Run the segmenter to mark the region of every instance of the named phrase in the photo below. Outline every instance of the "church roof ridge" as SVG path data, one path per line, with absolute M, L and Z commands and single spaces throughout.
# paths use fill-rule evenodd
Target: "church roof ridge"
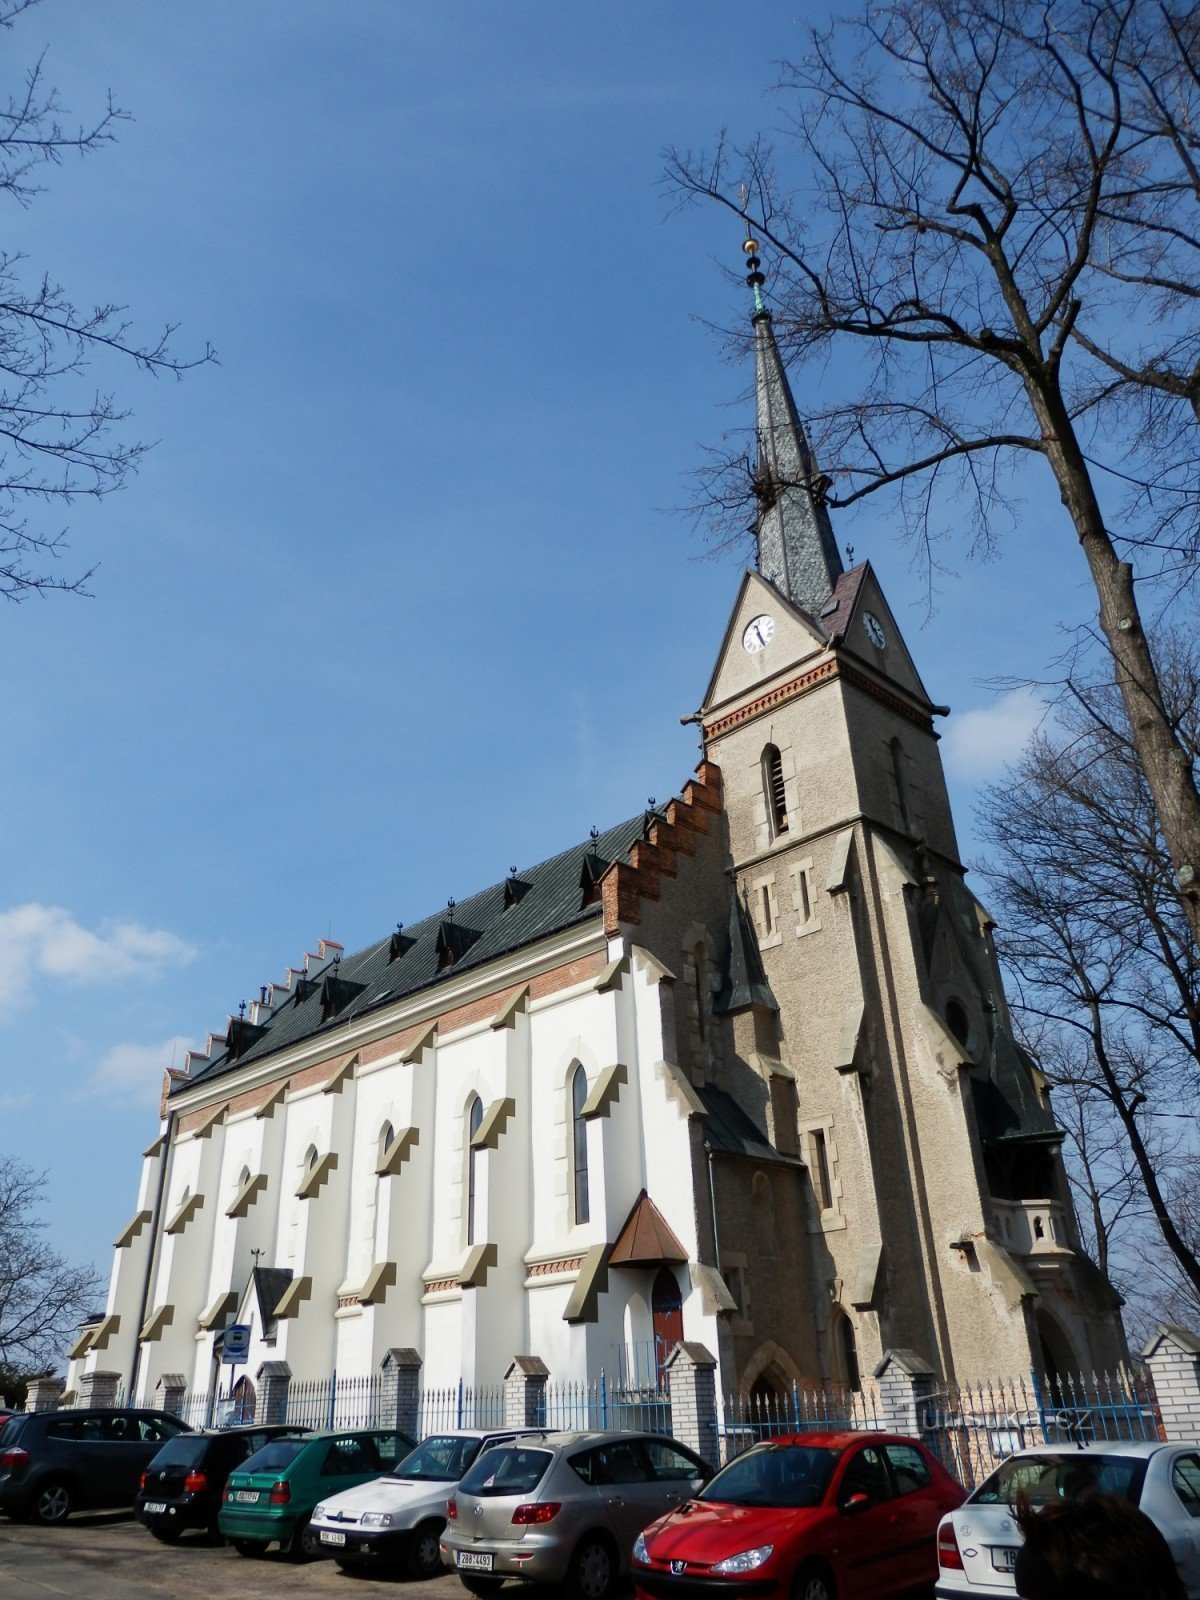
M 631 849 L 644 840 L 645 812 L 641 812 L 520 872 L 527 891 L 515 900 L 505 895 L 506 876 L 454 904 L 453 922 L 477 935 L 448 968 L 440 965 L 448 909 L 444 906 L 418 921 L 404 923 L 403 953 L 393 958 L 394 936 L 391 931 L 359 950 L 341 956 L 337 969 L 339 980 L 356 991 L 341 1012 L 325 1015 L 329 998 L 320 983 L 283 992 L 283 1000 L 269 1014 L 264 1010 L 260 1036 L 233 1059 L 227 1049 L 218 1054 L 213 1047 L 226 1042 L 224 1033 L 211 1035 L 208 1053 L 192 1055 L 199 1069 L 171 1085 L 172 1095 L 221 1076 L 386 1004 L 433 986 L 446 975 L 476 968 L 569 926 L 602 915 L 601 901 L 581 904 L 580 873 L 584 856 L 595 852 L 607 862 L 629 863 Z M 342 950 L 333 940 L 323 940 L 324 948 Z

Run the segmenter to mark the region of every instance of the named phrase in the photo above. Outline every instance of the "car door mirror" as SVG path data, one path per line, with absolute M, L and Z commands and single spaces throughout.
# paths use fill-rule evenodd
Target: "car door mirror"
M 871 1499 L 865 1492 L 854 1492 L 840 1506 L 841 1513 L 850 1516 L 862 1513 L 870 1509 L 872 1503 Z

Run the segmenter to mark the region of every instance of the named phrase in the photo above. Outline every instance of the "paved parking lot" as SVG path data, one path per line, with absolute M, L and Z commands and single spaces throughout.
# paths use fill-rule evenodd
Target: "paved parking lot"
M 274 1553 L 258 1559 L 243 1558 L 229 1547 L 216 1548 L 191 1535 L 172 1547 L 160 1544 L 126 1514 L 74 1516 L 64 1528 L 48 1529 L 15 1524 L 0 1517 L 0 1593 L 4 1600 L 150 1600 L 289 1600 L 321 1600 L 325 1597 L 366 1600 L 375 1592 L 410 1600 L 470 1600 L 452 1573 L 428 1582 L 362 1580 L 341 1572 L 331 1560 L 293 1563 Z

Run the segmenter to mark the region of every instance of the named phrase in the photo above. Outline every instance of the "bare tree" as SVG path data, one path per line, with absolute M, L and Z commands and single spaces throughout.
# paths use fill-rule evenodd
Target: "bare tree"
M 760 141 L 738 150 L 723 142 L 710 157 L 671 152 L 667 176 L 681 197 L 714 200 L 740 215 L 769 247 L 771 305 L 779 338 L 797 357 L 821 364 L 821 406 L 809 408 L 835 507 L 890 489 L 931 570 L 944 527 L 974 526 L 974 550 L 992 542 L 1027 463 L 1045 462 L 1087 563 L 1132 742 L 1173 869 L 1172 886 L 1195 943 L 1200 942 L 1200 803 L 1192 763 L 1165 704 L 1135 585 L 1143 577 L 1191 578 L 1200 552 L 1200 477 L 1197 473 L 1197 363 L 1200 358 L 1200 216 L 1196 23 L 1190 7 L 1142 0 L 887 0 L 810 37 L 808 59 L 782 70 L 788 137 L 783 157 Z M 718 519 L 744 518 L 751 478 L 727 459 L 712 477 L 706 499 Z M 800 157 L 787 182 L 776 167 L 789 150 Z
M 1179 1291 L 1200 1310 L 1200 1244 L 1195 1099 L 1200 1087 L 1200 960 L 1177 894 L 1165 839 L 1116 688 L 1110 680 L 1069 681 L 1050 729 L 1036 734 L 1006 781 L 986 792 L 979 813 L 991 858 L 982 868 L 999 921 L 998 948 L 1014 981 L 1016 1008 L 1040 1054 L 1073 1148 L 1072 1166 L 1086 1225 L 1101 1259 L 1139 1254 L 1155 1275 L 1154 1294 Z M 1162 648 L 1164 703 L 1188 753 L 1200 751 L 1200 649 L 1168 634 Z
M 93 1270 L 71 1265 L 48 1245 L 43 1236 L 45 1225 L 37 1214 L 46 1180 L 13 1157 L 0 1157 L 0 1368 L 11 1373 L 34 1373 L 55 1366 L 72 1332 L 89 1309 L 100 1285 Z
M 83 593 L 94 569 L 69 575 L 51 573 L 46 563 L 61 554 L 66 539 L 58 512 L 80 495 L 98 498 L 122 487 L 148 446 L 123 435 L 121 427 L 129 418 L 109 390 L 92 388 L 87 376 L 92 363 L 129 362 L 151 375 L 174 374 L 215 358 L 210 347 L 189 360 L 176 356 L 171 347 L 174 325 L 147 341 L 136 337 L 122 305 L 79 303 L 51 273 L 35 267 L 18 252 L 0 249 L 0 594 L 13 601 L 47 589 Z M 88 157 L 112 141 L 125 113 L 111 102 L 88 123 L 66 126 L 56 90 L 46 82 L 43 56 L 26 71 L 22 86 L 0 102 L 0 197 L 26 208 L 38 197 L 40 173 L 70 156 Z M 0 29 L 7 30 L 39 0 L 0 0 Z

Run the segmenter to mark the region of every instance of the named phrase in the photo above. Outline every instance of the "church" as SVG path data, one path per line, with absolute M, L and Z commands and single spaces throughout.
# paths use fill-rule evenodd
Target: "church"
M 539 1356 L 556 1381 L 624 1372 L 654 1381 L 676 1340 L 698 1341 L 718 1358 L 717 1393 L 765 1395 L 799 1385 L 858 1387 L 889 1348 L 917 1352 L 944 1380 L 1112 1369 L 1126 1356 L 1116 1294 L 1082 1250 L 1045 1080 L 1014 1036 L 985 908 L 970 893 L 958 852 L 931 700 L 870 563 L 844 567 L 748 241 L 755 376 L 757 563 L 741 579 L 697 716 L 703 756 L 678 794 L 421 920 L 399 925 L 354 954 L 325 939 L 165 1078 L 158 1135 L 143 1153 L 133 1215 L 117 1239 L 105 1312 L 83 1327 L 71 1353 L 68 1388 L 151 1404 L 166 1373 L 206 1392 L 225 1327 L 250 1325 L 249 1368 L 284 1359 L 297 1381 L 375 1374 L 389 1349 L 416 1349 L 427 1386 L 498 1383 L 515 1354 Z

